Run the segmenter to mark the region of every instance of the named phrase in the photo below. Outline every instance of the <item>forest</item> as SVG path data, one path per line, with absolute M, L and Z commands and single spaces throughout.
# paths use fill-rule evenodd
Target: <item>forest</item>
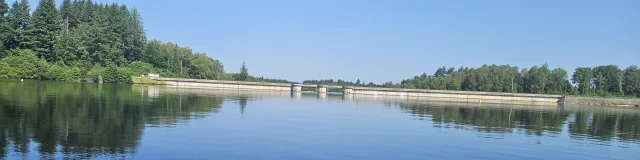
M 10 7 L 5 0 L 0 0 L 0 78 L 29 79 L 118 83 L 131 83 L 131 77 L 153 72 L 165 77 L 257 81 L 282 82 L 289 82 L 284 80 L 270 79 L 246 75 L 225 73 L 222 64 L 203 53 L 193 52 L 189 47 L 182 47 L 174 43 L 157 40 L 147 40 L 140 12 L 134 8 L 130 8 L 125 5 L 96 3 L 91 0 L 64 0 L 58 9 L 54 0 L 40 0 L 34 12 L 30 13 L 31 7 L 28 0 L 15 1 Z
M 504 65 L 484 65 L 478 68 L 461 67 L 457 68 L 451 67 L 442 67 L 437 69 L 434 74 L 430 74 L 424 73 L 418 76 L 403 80 L 399 83 L 387 82 L 380 85 L 374 84 L 370 82 L 366 84 L 358 79 L 355 83 L 353 82 L 341 80 L 334 81 L 333 79 L 325 80 L 307 80 L 302 83 L 334 85 L 346 85 L 376 87 L 421 89 L 448 90 L 474 91 L 497 92 L 520 93 L 552 94 L 563 95 L 576 95 L 610 97 L 635 96 L 640 97 L 640 69 L 634 65 L 630 66 L 623 70 L 615 65 L 610 65 L 591 67 L 578 67 L 570 78 L 566 69 L 558 68 L 550 68 L 548 64 L 544 64 L 541 66 L 533 66 L 529 68 L 520 69 L 516 66 Z

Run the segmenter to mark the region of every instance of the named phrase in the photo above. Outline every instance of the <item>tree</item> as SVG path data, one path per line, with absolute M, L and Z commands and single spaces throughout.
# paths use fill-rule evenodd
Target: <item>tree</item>
M 247 67 L 246 66 L 244 61 L 240 70 L 240 72 L 237 76 L 236 80 L 242 81 L 246 81 L 249 80 L 249 76 Z
M 9 7 L 5 0 L 0 0 L 0 58 L 1 58 L 5 56 L 5 50 L 7 50 L 7 48 L 5 46 L 7 39 L 10 35 L 9 34 L 10 29 L 8 23 L 7 17 L 5 16 L 9 9 Z
M 593 69 L 594 79 L 594 83 L 597 90 L 602 93 L 606 92 L 615 93 L 622 93 L 623 89 L 622 88 L 622 71 L 618 66 L 614 65 L 607 65 L 605 66 L 598 66 Z
M 438 77 L 440 76 L 444 76 L 446 74 L 447 68 L 443 66 L 443 67 L 437 69 L 437 70 L 434 75 L 434 76 Z
M 624 91 L 625 93 L 631 95 L 635 95 L 640 98 L 640 70 L 637 65 L 633 65 L 628 67 L 624 70 L 624 78 L 623 82 L 624 86 L 623 85 Z
M 69 32 L 70 28 L 70 19 L 73 13 L 72 12 L 71 8 L 72 3 L 71 0 L 64 0 L 60 7 L 60 16 L 63 23 L 62 22 L 63 27 L 63 31 L 64 31 L 66 35 Z
M 583 95 L 589 93 L 593 79 L 593 73 L 591 68 L 587 67 L 580 67 L 576 69 L 575 70 L 572 77 L 572 82 L 577 85 L 579 93 Z
M 146 41 L 146 35 L 144 30 L 141 16 L 137 9 L 134 8 L 130 13 L 124 5 L 120 7 L 122 13 L 126 14 L 124 22 L 123 31 L 122 38 L 123 36 L 124 50 L 124 54 L 128 61 L 133 61 L 142 60 L 143 58 L 142 52 L 143 52 Z
M 126 66 L 133 67 L 132 72 L 138 74 L 152 70 L 157 71 L 163 76 L 169 77 L 219 79 L 224 77 L 223 65 L 218 61 L 211 58 L 202 53 L 193 53 L 189 47 L 182 47 L 170 42 L 165 43 L 155 40 L 147 41 L 140 13 L 135 8 L 130 10 L 126 5 L 95 3 L 91 0 L 64 0 L 58 12 L 55 6 L 54 0 L 41 0 L 31 18 L 30 13 L 29 0 L 23 0 L 14 3 L 9 11 L 5 3 L 0 3 L 0 47 L 0 58 L 11 56 L 17 56 L 21 52 L 35 52 L 36 57 L 42 57 L 53 64 L 49 67 L 44 68 L 51 70 L 45 73 L 44 78 L 59 80 L 76 80 L 80 77 L 85 80 L 93 81 L 102 79 L 102 75 L 107 76 L 107 82 L 123 82 L 123 77 L 113 72 L 130 72 Z M 6 63 L 0 64 L 4 68 L 8 68 L 5 75 L 14 75 L 19 68 L 12 67 L 13 64 Z M 100 67 L 96 68 L 92 66 L 108 66 L 112 74 L 106 75 L 102 73 L 107 70 Z M 26 76 L 33 78 L 40 78 L 43 76 Z M 275 81 L 272 79 L 260 79 L 264 80 Z M 80 76 L 76 74 L 79 69 Z M 5 19 L 4 13 L 8 13 Z M 7 48 L 9 52 L 3 52 Z
M 8 27 L 9 27 L 7 32 L 9 35 L 4 44 L 4 45 L 7 50 L 19 48 L 25 49 L 29 48 L 26 46 L 31 39 L 27 33 L 27 30 L 29 26 L 30 12 L 30 8 L 28 0 L 22 0 L 19 2 L 17 1 L 12 4 L 12 6 L 7 15 Z
M 356 83 L 354 84 L 357 86 L 359 86 L 361 83 L 360 79 L 357 79 Z
M 548 93 L 561 94 L 568 92 L 571 86 L 568 80 L 568 75 L 567 71 L 561 68 L 552 69 L 548 77 L 547 86 Z
M 189 67 L 189 71 L 190 75 L 194 78 L 205 79 L 221 79 L 221 78 L 224 73 L 222 64 L 216 60 L 214 60 L 208 57 L 204 54 L 195 54 L 195 55 L 191 57 L 191 64 Z
M 0 64 L 5 65 L 2 70 L 7 69 L 11 73 L 7 73 L 7 78 L 15 78 L 38 79 L 42 79 L 48 67 L 48 63 L 43 59 L 37 57 L 31 50 L 21 49 L 17 49 L 11 51 L 15 53 L 13 53 L 9 56 L 4 58 L 0 61 Z
M 60 33 L 61 27 L 60 15 L 55 5 L 54 0 L 40 0 L 40 2 L 33 14 L 32 21 L 31 20 L 32 27 L 28 28 L 29 35 L 33 38 L 33 41 L 28 43 L 28 44 L 36 53 L 39 57 L 42 57 L 49 61 L 55 61 L 57 57 L 55 56 L 54 47 L 54 43 L 56 42 L 57 36 Z

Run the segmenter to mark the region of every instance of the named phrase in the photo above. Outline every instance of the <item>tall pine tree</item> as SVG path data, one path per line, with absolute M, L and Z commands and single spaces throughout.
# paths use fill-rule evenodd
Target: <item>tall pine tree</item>
M 5 44 L 7 39 L 9 36 L 9 29 L 8 22 L 6 16 L 5 16 L 9 9 L 9 7 L 5 0 L 0 0 L 0 58 L 4 57 L 6 52 L 5 53 L 6 49 Z
M 33 26 L 28 29 L 29 35 L 33 37 L 33 41 L 30 44 L 31 48 L 39 57 L 43 57 L 49 61 L 53 61 L 57 60 L 54 50 L 54 45 L 58 35 L 61 30 L 61 24 L 60 15 L 55 5 L 54 0 L 41 0 L 38 6 L 34 12 L 31 23 Z
M 131 10 L 131 12 L 127 11 L 126 5 L 125 7 L 124 5 L 120 8 L 123 9 L 126 14 L 127 19 L 125 20 L 124 27 L 123 37 L 125 57 L 130 61 L 138 61 L 143 59 L 142 53 L 144 49 L 144 45 L 146 44 L 146 37 L 141 18 L 140 13 L 135 8 Z
M 30 8 L 28 0 L 21 0 L 20 2 L 16 1 L 13 4 L 7 15 L 8 26 L 9 28 L 7 32 L 8 36 L 5 42 L 5 48 L 9 49 L 13 49 L 20 48 L 24 49 L 28 48 L 26 42 L 30 41 L 30 37 L 26 34 L 29 26 L 30 16 Z

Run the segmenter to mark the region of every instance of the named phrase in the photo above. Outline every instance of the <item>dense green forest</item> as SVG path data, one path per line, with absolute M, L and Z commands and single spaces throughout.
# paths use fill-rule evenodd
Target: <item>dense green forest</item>
M 147 40 L 142 20 L 141 15 L 135 8 L 131 9 L 125 5 L 96 3 L 90 0 L 64 0 L 58 9 L 54 0 L 40 0 L 34 12 L 30 14 L 30 6 L 29 1 L 25 0 L 16 1 L 9 7 L 5 0 L 0 0 L 0 78 L 17 78 L 51 80 L 102 82 L 131 82 L 130 76 L 137 76 L 151 72 L 157 73 L 165 77 L 234 80 L 280 82 L 289 82 L 284 80 L 268 79 L 246 75 L 224 73 L 223 65 L 218 61 L 211 58 L 204 53 L 193 52 L 190 48 L 180 46 L 170 42 L 164 43 L 158 40 Z
M 452 68 L 442 67 L 438 69 L 431 75 L 426 73 L 409 79 L 403 80 L 399 83 L 388 82 L 378 85 L 372 83 L 366 84 L 359 81 L 353 82 L 341 80 L 336 81 L 332 80 L 307 80 L 302 83 L 337 85 L 345 85 L 398 88 L 473 91 L 500 92 L 552 94 L 599 96 L 636 96 L 640 97 L 640 70 L 636 65 L 630 66 L 623 70 L 617 66 L 613 65 L 591 67 L 582 67 L 578 68 L 573 72 L 573 76 L 570 79 L 567 71 L 561 68 L 551 68 L 546 64 L 543 65 L 520 69 L 516 66 L 504 65 L 484 65 L 478 68 L 461 67 L 457 68 Z

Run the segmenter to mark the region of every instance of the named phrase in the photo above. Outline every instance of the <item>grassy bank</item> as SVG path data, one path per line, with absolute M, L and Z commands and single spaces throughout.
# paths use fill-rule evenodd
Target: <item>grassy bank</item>
M 574 96 L 569 96 L 565 97 L 565 103 L 571 104 L 592 105 L 613 106 L 621 106 L 636 107 L 640 107 L 640 98 L 618 97 L 606 97 L 608 98 L 600 97 L 594 97 Z
M 147 77 L 132 77 L 132 83 L 135 84 L 142 84 L 159 85 L 165 85 L 166 83 L 159 81 L 154 80 Z

